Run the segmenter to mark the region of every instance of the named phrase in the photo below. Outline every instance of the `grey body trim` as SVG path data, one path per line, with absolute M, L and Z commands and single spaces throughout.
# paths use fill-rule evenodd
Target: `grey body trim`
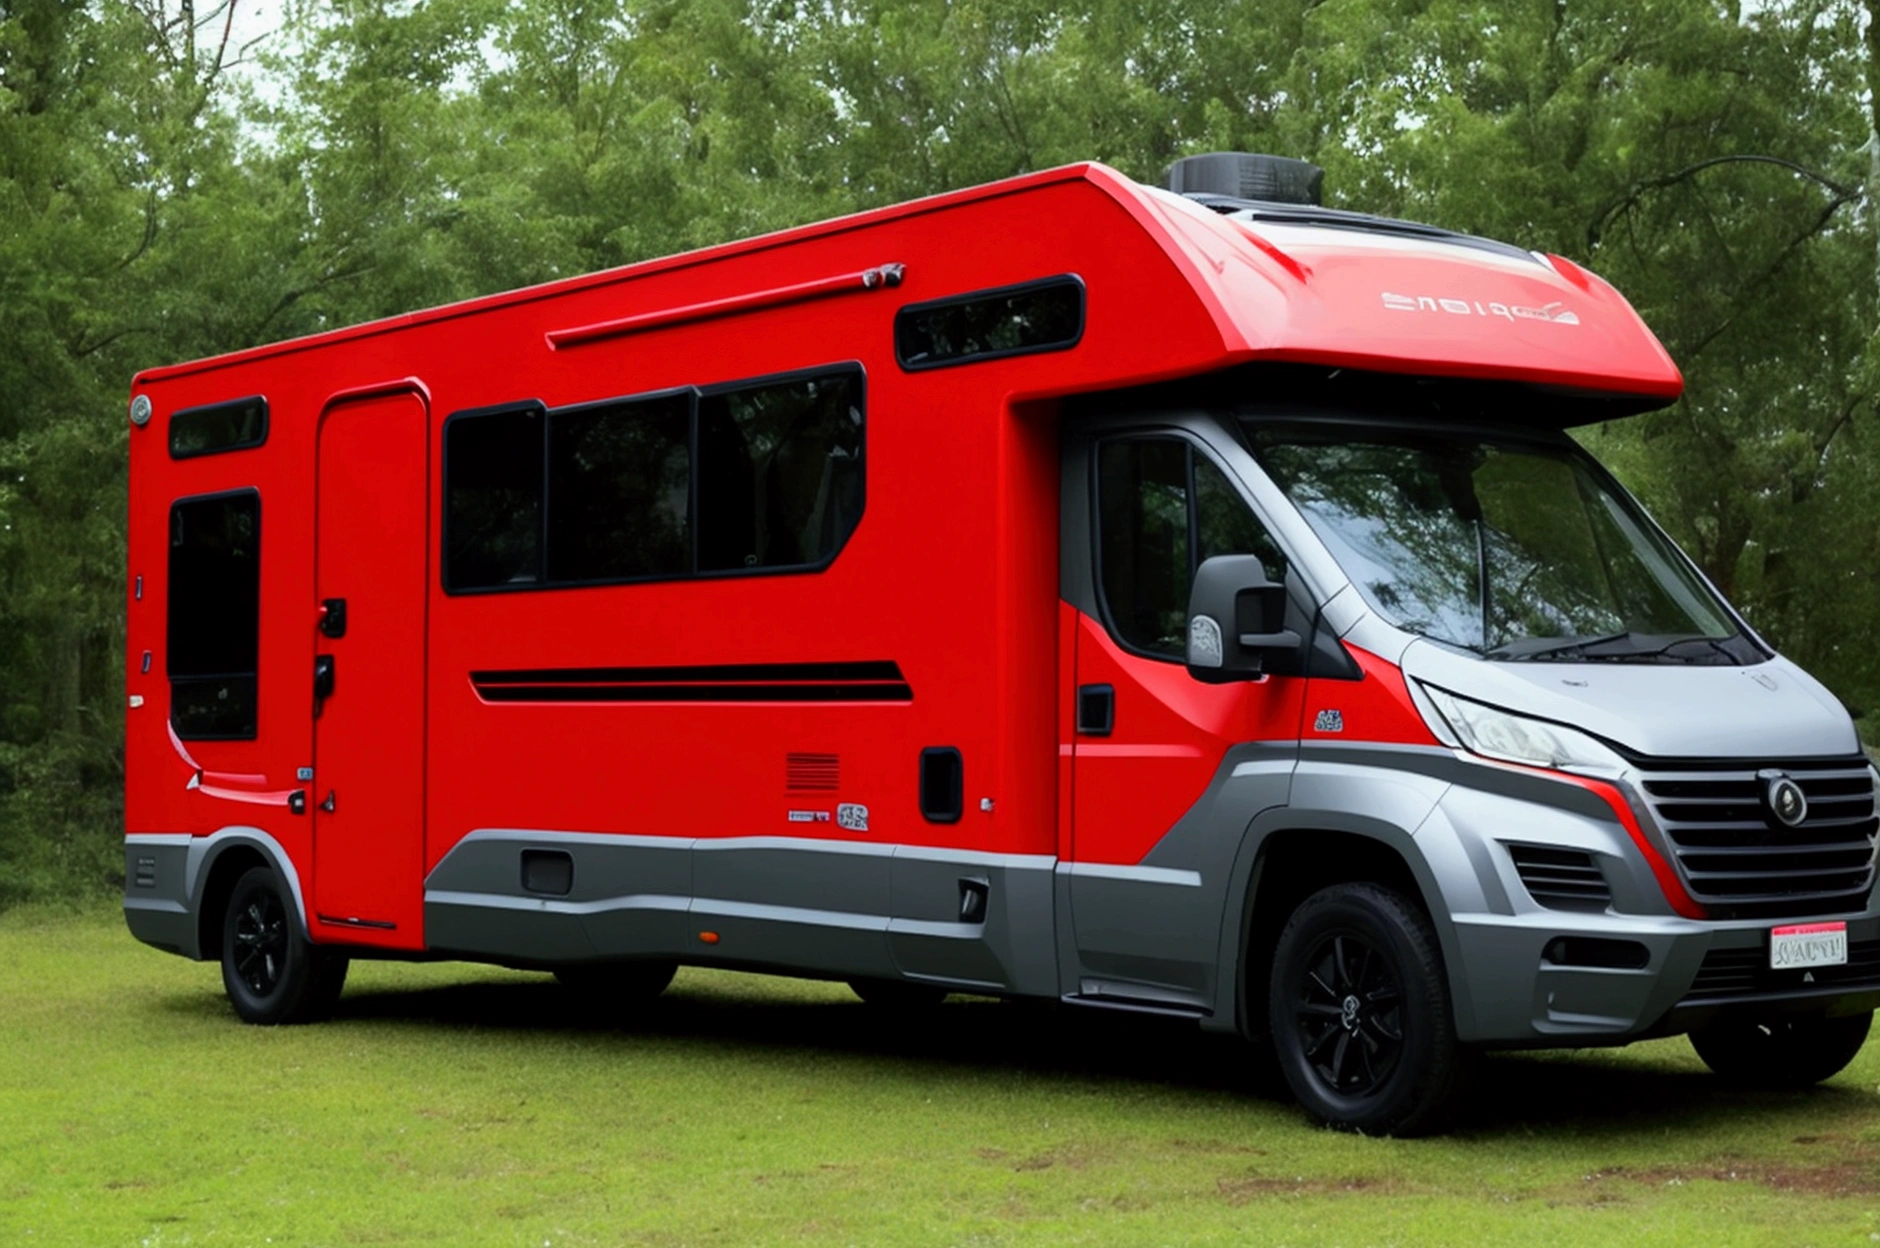
M 425 913 L 430 946 L 437 951 L 527 965 L 638 958 L 753 967 L 840 978 L 901 976 L 965 989 L 1050 996 L 1058 993 L 1051 886 L 1055 856 L 990 853 L 935 847 L 768 836 L 696 838 L 516 829 L 480 829 L 466 836 L 434 869 L 426 884 Z M 521 848 L 559 848 L 575 859 L 574 884 L 567 898 L 540 897 L 523 890 L 519 865 Z M 959 920 L 961 881 L 985 886 L 988 904 L 983 923 Z
M 257 851 L 287 883 L 301 934 L 308 933 L 306 904 L 291 860 L 277 840 L 260 828 L 244 825 L 228 825 L 205 837 L 165 833 L 133 833 L 125 836 L 126 876 L 123 905 L 128 928 L 139 940 L 158 948 L 200 961 L 201 957 L 200 922 L 204 888 L 214 864 L 232 848 L 243 847 Z M 151 859 L 153 882 L 149 887 L 139 886 L 139 859 Z

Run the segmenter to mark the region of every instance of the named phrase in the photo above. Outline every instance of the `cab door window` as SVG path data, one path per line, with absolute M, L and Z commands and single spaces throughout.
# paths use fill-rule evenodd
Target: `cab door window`
M 1107 441 L 1099 445 L 1097 479 L 1099 584 L 1110 630 L 1126 647 L 1153 657 L 1178 660 L 1184 657 L 1189 592 L 1200 561 L 1217 555 L 1248 554 L 1260 556 L 1271 581 L 1280 582 L 1286 565 L 1275 543 L 1220 468 L 1183 438 L 1138 437 Z

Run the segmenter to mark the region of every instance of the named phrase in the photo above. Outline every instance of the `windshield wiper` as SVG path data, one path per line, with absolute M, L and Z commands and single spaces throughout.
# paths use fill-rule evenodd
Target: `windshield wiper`
M 1671 636 L 1661 644 L 1650 646 L 1641 645 L 1629 650 L 1588 657 L 1622 660 L 1644 659 L 1668 655 L 1675 647 L 1696 643 L 1703 643 L 1727 659 L 1734 658 L 1722 643 L 1728 638 L 1715 638 L 1700 634 Z M 1685 661 L 1695 662 L 1697 658 L 1693 657 Z
M 1507 643 L 1484 652 L 1483 658 L 1513 661 L 1532 660 L 1571 652 L 1588 661 L 1622 662 L 1648 659 L 1668 655 L 1675 647 L 1702 642 L 1726 659 L 1735 658 L 1723 643 L 1728 640 L 1697 634 L 1673 636 L 1657 644 L 1655 636 L 1627 630 L 1606 635 L 1559 639 L 1523 639 Z M 1595 647 L 1608 646 L 1620 642 L 1634 642 L 1632 649 L 1599 651 Z M 1698 658 L 1692 657 L 1682 661 L 1697 662 Z
M 1528 638 L 1510 642 L 1483 652 L 1483 658 L 1515 661 L 1528 660 L 1570 651 L 1584 651 L 1586 647 L 1606 644 L 1627 639 L 1632 635 L 1629 630 L 1609 634 L 1551 640 Z

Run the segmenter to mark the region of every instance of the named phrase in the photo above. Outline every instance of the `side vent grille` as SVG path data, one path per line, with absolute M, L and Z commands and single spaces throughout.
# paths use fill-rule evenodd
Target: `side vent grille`
M 790 792 L 836 792 L 840 786 L 840 771 L 839 756 L 834 753 L 786 753 L 786 790 Z
M 1587 851 L 1525 845 L 1508 845 L 1508 850 L 1523 884 L 1536 902 L 1547 908 L 1599 912 L 1606 910 L 1611 901 L 1609 884 Z

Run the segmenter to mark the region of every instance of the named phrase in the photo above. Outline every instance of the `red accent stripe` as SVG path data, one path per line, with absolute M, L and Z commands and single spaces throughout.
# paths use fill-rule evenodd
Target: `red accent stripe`
M 1624 795 L 1611 783 L 1539 768 L 1533 770 L 1553 778 L 1574 784 L 1601 797 L 1613 811 L 1616 817 L 1645 858 L 1667 901 L 1678 914 L 1693 919 L 1709 918 L 1707 910 L 1690 895 L 1676 871 L 1645 835 Z

